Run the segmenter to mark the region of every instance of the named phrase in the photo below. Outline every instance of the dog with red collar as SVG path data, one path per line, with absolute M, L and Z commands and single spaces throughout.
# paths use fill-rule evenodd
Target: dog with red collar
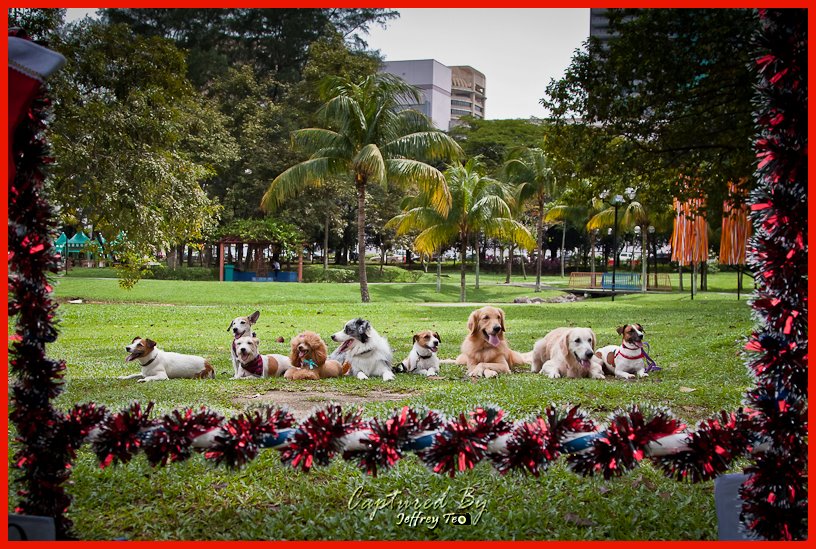
M 617 327 L 616 332 L 623 337 L 620 345 L 608 345 L 596 350 L 595 356 L 602 361 L 604 369 L 609 373 L 613 373 L 617 378 L 628 379 L 648 376 L 646 369 L 648 356 L 643 349 L 645 331 L 641 324 L 635 323 Z
M 276 354 L 264 355 L 259 353 L 259 340 L 251 336 L 238 337 L 234 342 L 237 356 L 239 364 L 237 378 L 253 378 L 282 377 L 291 366 L 291 362 L 287 356 Z

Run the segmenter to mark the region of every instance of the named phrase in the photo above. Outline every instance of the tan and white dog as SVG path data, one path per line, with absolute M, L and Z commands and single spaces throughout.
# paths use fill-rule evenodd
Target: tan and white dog
M 171 352 L 166 352 L 156 347 L 156 343 L 150 339 L 144 339 L 136 337 L 125 348 L 129 354 L 125 362 L 136 360 L 141 364 L 141 373 L 124 376 L 119 376 L 119 379 L 131 379 L 138 378 L 138 382 L 146 382 L 180 378 L 196 379 L 215 378 L 215 371 L 208 361 L 202 357 Z
M 602 367 L 598 360 L 593 360 L 596 338 L 594 332 L 589 328 L 568 328 L 564 327 L 554 329 L 534 345 L 531 371 L 541 373 L 551 378 L 567 377 L 572 378 L 587 377 L 597 379 L 604 379 Z
M 626 379 L 649 376 L 645 370 L 646 364 L 644 359 L 643 342 L 645 331 L 640 324 L 635 323 L 617 327 L 616 332 L 623 337 L 620 346 L 609 345 L 596 350 L 595 356 L 602 361 L 605 369 L 619 378 Z
M 232 333 L 233 337 L 231 344 L 231 358 L 234 371 L 233 379 L 240 378 L 239 371 L 240 363 L 236 351 L 236 347 L 235 343 L 238 338 L 246 336 L 256 337 L 255 333 L 251 328 L 258 320 L 260 312 L 256 311 L 250 315 L 245 317 L 237 317 L 233 319 L 228 328 L 228 332 Z
M 288 357 L 283 355 L 277 354 L 263 355 L 259 353 L 259 340 L 251 336 L 245 336 L 236 339 L 234 343 L 239 363 L 239 367 L 236 379 L 240 378 L 267 377 L 279 377 L 284 375 L 287 370 L 291 367 L 291 363 Z
M 413 373 L 428 376 L 438 375 L 440 370 L 440 363 L 437 353 L 441 339 L 438 333 L 428 330 L 417 332 L 413 337 L 413 347 L 407 358 L 402 361 L 402 365 L 408 373 Z

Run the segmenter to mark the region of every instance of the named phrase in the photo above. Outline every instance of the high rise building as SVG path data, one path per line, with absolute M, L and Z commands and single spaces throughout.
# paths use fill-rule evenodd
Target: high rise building
M 436 128 L 447 131 L 462 116 L 469 115 L 479 118 L 484 118 L 485 110 L 485 75 L 470 66 L 460 66 L 448 67 L 433 59 L 405 60 L 384 62 L 381 71 L 396 75 L 420 90 L 423 95 L 422 103 L 406 105 L 406 107 L 415 109 L 430 117 Z
M 461 116 L 471 116 L 484 120 L 486 98 L 485 91 L 486 79 L 483 73 L 469 66 L 455 66 L 450 68 L 452 72 L 451 95 L 451 126 L 455 125 Z

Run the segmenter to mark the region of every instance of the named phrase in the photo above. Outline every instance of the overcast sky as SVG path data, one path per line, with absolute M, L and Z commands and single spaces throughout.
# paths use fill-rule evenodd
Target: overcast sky
M 470 65 L 486 75 L 486 119 L 543 117 L 547 114 L 539 102 L 550 79 L 562 76 L 575 50 L 586 40 L 589 30 L 589 9 L 462 8 L 458 9 L 399 9 L 400 18 L 389 22 L 385 29 L 375 26 L 367 38 L 370 48 L 379 50 L 386 60 L 434 59 L 446 65 Z M 68 9 L 68 21 L 93 13 L 96 9 Z
M 432 58 L 446 65 L 469 65 L 486 75 L 486 119 L 543 117 L 547 114 L 538 102 L 551 78 L 560 78 L 569 64 L 574 50 L 579 48 L 589 34 L 589 9 L 491 9 L 465 8 L 461 9 L 400 9 L 401 18 L 389 22 L 386 29 L 374 28 L 368 38 L 369 47 L 380 50 L 387 61 Z

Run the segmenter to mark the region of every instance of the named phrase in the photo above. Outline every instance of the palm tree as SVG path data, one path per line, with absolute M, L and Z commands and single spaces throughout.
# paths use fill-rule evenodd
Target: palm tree
M 536 148 L 523 148 L 512 150 L 502 168 L 502 172 L 507 180 L 518 185 L 518 199 L 520 204 L 533 200 L 536 211 L 536 236 L 537 246 L 536 279 L 535 291 L 540 293 L 541 277 L 542 253 L 544 230 L 545 203 L 553 199 L 558 190 L 557 181 L 549 160 L 543 150 Z
M 333 177 L 342 176 L 350 179 L 355 186 L 357 197 L 358 260 L 361 298 L 364 303 L 370 301 L 365 266 L 365 209 L 366 187 L 370 184 L 395 184 L 402 187 L 415 186 L 429 198 L 431 207 L 442 215 L 446 214 L 450 206 L 450 197 L 443 174 L 427 162 L 444 162 L 461 157 L 463 153 L 458 144 L 444 133 L 434 129 L 429 119 L 415 110 L 398 110 L 406 103 L 420 103 L 421 92 L 391 74 L 375 74 L 357 83 L 345 78 L 327 78 L 320 88 L 326 101 L 317 114 L 320 127 L 300 129 L 292 133 L 292 145 L 310 155 L 308 159 L 287 169 L 273 180 L 262 201 L 265 211 L 283 203 L 307 186 L 321 186 Z
M 405 212 L 393 218 L 386 226 L 397 227 L 397 234 L 403 234 L 413 229 L 422 230 L 413 243 L 419 253 L 432 253 L 459 240 L 462 259 L 460 277 L 460 301 L 464 302 L 466 297 L 466 267 L 464 259 L 471 238 L 482 232 L 489 236 L 512 240 L 527 248 L 535 246 L 535 241 L 525 226 L 510 217 L 510 207 L 502 197 L 503 191 L 499 182 L 484 175 L 484 168 L 478 158 L 472 158 L 465 164 L 458 163 L 450 166 L 445 173 L 452 200 L 449 212 L 441 213 L 433 206 L 430 197 L 425 193 L 420 193 L 409 201 Z

